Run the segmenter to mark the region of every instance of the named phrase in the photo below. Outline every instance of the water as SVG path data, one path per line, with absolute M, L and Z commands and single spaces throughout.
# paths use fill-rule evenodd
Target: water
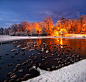
M 2 82 L 7 79 L 9 80 L 11 77 L 12 76 L 8 77 L 7 78 L 7 74 L 10 72 L 15 73 L 15 75 L 18 77 L 14 79 L 16 82 L 16 79 L 21 78 L 23 78 L 25 74 L 30 74 L 30 77 L 29 75 L 28 79 L 31 78 L 35 77 L 39 75 L 40 75 L 39 71 L 38 71 L 35 69 L 30 70 L 34 64 L 38 67 L 45 70 L 49 70 L 52 71 L 60 68 L 78 61 L 84 58 L 86 58 L 86 50 L 85 52 L 86 46 L 86 40 L 84 39 L 66 39 L 58 38 L 60 39 L 56 38 L 58 39 L 52 38 L 54 39 L 38 39 L 24 40 L 9 42 L 6 44 L 4 44 L 4 43 L 0 45 L 0 75 L 1 79 L 0 77 L 0 82 Z M 18 70 L 15 72 L 13 71 L 16 67 L 17 64 L 20 64 L 20 67 L 16 69 Z M 24 51 L 20 51 L 22 50 L 20 49 L 24 47 L 26 47 L 28 48 Z M 19 69 L 20 70 L 22 69 L 25 71 L 21 73 L 19 73 Z M 17 51 L 13 52 L 10 51 L 13 49 L 17 49 Z M 24 65 L 21 64 L 24 62 L 26 62 L 27 59 L 28 62 Z M 21 45 L 23 46 L 19 48 L 15 47 L 19 45 Z M 8 63 L 9 64 L 12 63 L 12 64 L 13 65 L 8 67 Z M 33 51 L 28 51 L 31 49 L 36 49 Z M 33 42 L 28 45 L 26 44 L 29 42 Z M 65 45 L 63 46 L 58 46 L 58 44 Z M 49 50 L 49 53 L 46 53 L 46 50 Z M 42 48 L 46 49 L 43 51 L 41 51 Z M 18 55 L 14 55 L 19 51 Z M 34 48 L 34 43 L 37 46 L 35 47 Z M 18 61 L 18 58 L 20 58 L 20 61 Z M 25 55 L 21 55 L 24 53 L 25 53 Z M 33 58 L 36 57 L 36 59 Z M 9 55 L 6 55 L 7 54 Z M 73 59 L 73 62 L 72 61 Z

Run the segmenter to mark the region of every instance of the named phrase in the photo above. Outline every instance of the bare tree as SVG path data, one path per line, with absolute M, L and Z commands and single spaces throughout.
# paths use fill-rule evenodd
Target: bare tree
M 51 17 L 47 17 L 43 20 L 43 24 L 46 29 L 46 30 L 48 34 L 49 35 L 50 35 L 53 27 L 53 21 Z
M 31 29 L 31 36 L 36 34 L 36 28 L 34 27 L 32 28 Z
M 11 26 L 11 30 L 15 32 L 17 31 L 18 25 L 19 24 L 14 24 Z
M 27 21 L 22 21 L 20 25 L 21 25 L 21 27 L 22 31 L 26 31 L 26 30 L 28 23 Z
M 4 30 L 1 26 L 0 30 L 0 34 L 3 35 L 3 32 Z
M 4 29 L 4 34 L 7 35 L 9 35 L 9 29 L 7 28 Z

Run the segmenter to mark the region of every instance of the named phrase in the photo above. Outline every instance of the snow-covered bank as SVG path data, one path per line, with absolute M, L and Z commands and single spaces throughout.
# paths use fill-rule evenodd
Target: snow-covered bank
M 4 35 L 0 35 L 0 42 L 7 41 L 15 40 L 26 39 L 34 39 L 47 38 L 61 38 L 74 39 L 86 39 L 86 36 L 82 37 L 84 36 L 78 36 L 80 35 L 75 36 L 65 37 L 51 36 L 14 36 Z
M 69 37 L 80 38 L 86 38 L 86 34 L 65 34 L 65 37 Z
M 24 82 L 86 82 L 86 59 L 85 59 L 83 60 L 82 60 L 76 63 L 62 68 L 51 72 L 48 72 L 43 70 L 39 70 L 41 73 L 41 75 L 37 77 L 30 79 L 26 81 L 21 81 Z

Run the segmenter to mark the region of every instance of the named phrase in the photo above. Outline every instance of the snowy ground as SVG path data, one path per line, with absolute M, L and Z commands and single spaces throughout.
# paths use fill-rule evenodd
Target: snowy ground
M 37 77 L 30 79 L 26 81 L 21 81 L 24 82 L 86 82 L 86 59 L 82 60 L 76 63 L 62 68 L 51 72 L 46 71 L 42 70 L 39 69 L 39 70 L 41 73 L 41 75 Z
M 14 36 L 4 35 L 0 35 L 0 42 L 7 41 L 15 40 L 26 39 L 32 39 L 45 38 L 61 38 L 74 39 L 86 39 L 86 35 L 81 35 L 77 34 L 79 35 L 74 34 L 70 34 L 69 36 L 69 33 L 66 37 L 62 37 L 54 36 L 32 36 L 34 37 L 28 36 Z M 68 36 L 70 37 L 67 37 Z M 83 38 L 83 36 L 84 36 L 84 37 Z
M 83 60 L 82 60 L 74 64 L 67 66 L 55 71 L 50 72 L 42 70 L 39 69 L 39 70 L 41 74 L 40 76 L 30 79 L 26 81 L 22 81 L 25 82 L 86 82 L 86 59 L 85 59 Z M 10 36 L 0 35 L 0 42 L 7 41 L 15 40 L 24 39 L 31 39 L 46 38 L 61 38 L 76 39 L 86 39 L 86 35 L 85 37 L 81 36 L 76 36 L 78 35 L 71 37 L 73 36 L 69 37 L 60 37 L 48 36 L 44 37 L 38 36 L 40 37 L 35 37 L 21 36 Z

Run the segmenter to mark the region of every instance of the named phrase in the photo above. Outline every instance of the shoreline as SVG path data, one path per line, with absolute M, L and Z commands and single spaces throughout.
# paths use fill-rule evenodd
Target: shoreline
M 55 70 L 51 72 L 50 72 L 43 70 L 39 69 L 41 75 L 40 75 L 37 77 L 31 78 L 33 79 L 29 79 L 26 81 L 21 81 L 24 82 L 86 82 L 86 59 L 76 62 L 75 63 L 61 68 L 57 70 Z
M 14 36 L 4 35 L 0 35 L 0 42 L 10 41 L 15 40 L 30 39 L 38 39 L 51 38 L 60 38 L 73 39 L 86 39 L 86 35 L 85 37 L 80 36 L 76 36 L 66 37 L 54 36 Z

